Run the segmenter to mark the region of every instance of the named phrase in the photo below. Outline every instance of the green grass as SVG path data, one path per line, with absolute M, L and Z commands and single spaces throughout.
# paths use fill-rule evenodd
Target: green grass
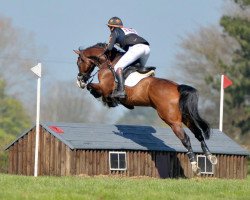
M 231 199 L 235 200 L 238 199 L 242 200 L 246 199 L 250 200 L 250 175 L 244 180 L 209 179 L 193 178 L 195 179 L 156 179 L 143 177 L 141 178 L 113 177 L 36 177 L 18 176 L 12 175 L 0 174 L 0 200 L 31 199 L 33 200 L 38 199 L 48 200 L 53 199 L 63 200 L 92 199 L 103 200 L 105 199 L 110 200 L 114 199 L 118 200 L 127 199 L 136 199 L 140 200 L 144 199 L 153 200 L 168 199 L 179 200 L 189 200 L 224 199 L 226 200 Z

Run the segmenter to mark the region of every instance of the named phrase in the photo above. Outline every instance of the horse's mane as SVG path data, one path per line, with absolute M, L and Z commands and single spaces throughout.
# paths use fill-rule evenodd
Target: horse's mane
M 96 48 L 105 48 L 107 45 L 107 43 L 100 43 L 100 42 L 96 44 L 85 49 Z

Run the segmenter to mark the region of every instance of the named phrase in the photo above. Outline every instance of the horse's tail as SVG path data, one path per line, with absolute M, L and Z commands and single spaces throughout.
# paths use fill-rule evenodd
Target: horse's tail
M 196 89 L 190 86 L 184 85 L 178 85 L 178 90 L 180 94 L 179 106 L 182 114 L 182 120 L 185 125 L 194 133 L 197 139 L 201 138 L 202 140 L 202 132 L 205 139 L 209 139 L 210 135 L 210 128 L 209 123 L 200 117 L 198 110 L 198 93 Z

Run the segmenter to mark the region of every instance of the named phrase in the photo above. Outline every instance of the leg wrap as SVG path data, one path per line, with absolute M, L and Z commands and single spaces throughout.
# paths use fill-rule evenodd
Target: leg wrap
M 202 141 L 201 142 L 201 147 L 203 151 L 206 156 L 211 155 L 211 153 L 204 140 Z
M 181 139 L 183 145 L 185 146 L 188 151 L 187 154 L 189 158 L 190 162 L 196 162 L 196 158 L 191 146 L 191 144 L 189 136 L 186 134 L 185 133 L 185 137 L 182 141 Z

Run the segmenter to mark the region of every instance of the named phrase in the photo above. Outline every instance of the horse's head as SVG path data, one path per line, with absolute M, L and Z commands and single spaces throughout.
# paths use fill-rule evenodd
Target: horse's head
M 79 72 L 77 78 L 77 83 L 80 88 L 84 89 L 87 83 L 87 82 L 91 76 L 91 74 L 94 69 L 94 68 L 96 65 L 94 61 L 86 56 L 82 50 L 74 50 L 75 53 L 79 55 L 78 57 L 77 64 Z
M 86 85 L 91 76 L 91 74 L 96 66 L 100 66 L 101 64 L 107 60 L 107 58 L 104 54 L 104 53 L 106 45 L 107 44 L 99 43 L 98 44 L 83 50 L 74 50 L 75 53 L 78 54 L 77 67 L 78 65 L 79 72 L 77 78 L 77 83 L 80 88 L 85 88 Z

